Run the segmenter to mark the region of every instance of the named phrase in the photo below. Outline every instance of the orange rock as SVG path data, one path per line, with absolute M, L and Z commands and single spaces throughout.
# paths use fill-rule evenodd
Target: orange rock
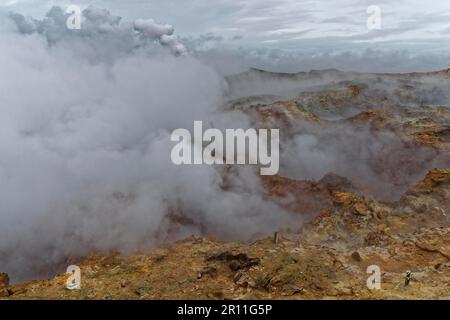
M 352 203 L 354 199 L 354 194 L 353 194 L 349 192 L 336 192 L 334 195 L 334 202 L 340 205 L 348 206 L 348 205 L 352 204 Z
M 359 202 L 355 204 L 354 203 L 353 208 L 355 213 L 361 215 L 367 215 L 369 212 L 370 211 L 368 206 L 364 203 L 363 202 Z
M 442 184 L 450 184 L 450 169 L 434 169 L 429 171 L 424 180 L 419 182 L 411 189 L 409 193 L 430 193 L 437 187 Z

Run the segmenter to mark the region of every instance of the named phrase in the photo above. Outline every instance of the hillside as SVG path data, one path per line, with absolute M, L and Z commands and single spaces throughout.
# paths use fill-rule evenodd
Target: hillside
M 248 234 L 246 241 L 219 239 L 205 227 L 203 235 L 132 253 L 98 252 L 82 257 L 67 257 L 67 262 L 81 266 L 82 278 L 81 290 L 70 291 L 65 288 L 66 275 L 62 273 L 49 280 L 39 280 L 10 285 L 7 274 L 0 274 L 0 299 L 414 299 L 450 299 L 450 70 L 426 73 L 394 74 L 371 74 L 349 73 L 331 70 L 290 75 L 251 70 L 246 73 L 228 78 L 228 99 L 223 109 L 248 116 L 256 128 L 282 128 L 282 163 L 280 175 L 261 178 L 264 197 L 298 218 L 299 225 L 279 230 L 276 235 Z M 368 290 L 367 285 L 367 266 L 378 265 L 382 271 L 381 290 Z M 168 216 L 179 227 L 197 224 L 180 208 Z M 221 171 L 223 193 L 235 187 L 231 181 L 239 172 L 230 167 Z M 405 281 L 408 270 L 412 277 Z

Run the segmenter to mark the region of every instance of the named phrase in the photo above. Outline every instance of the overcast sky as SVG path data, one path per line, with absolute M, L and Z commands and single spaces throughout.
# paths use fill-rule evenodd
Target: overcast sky
M 200 48 L 246 48 L 271 50 L 278 49 L 293 52 L 306 52 L 312 54 L 332 54 L 351 51 L 384 50 L 390 52 L 406 52 L 422 55 L 421 59 L 433 60 L 438 56 L 447 58 L 450 53 L 450 1 L 435 0 L 304 0 L 112 0 L 0 0 L 0 10 L 14 11 L 35 16 L 42 16 L 53 5 L 77 4 L 82 8 L 92 5 L 109 9 L 113 13 L 129 19 L 140 18 L 152 18 L 159 22 L 170 23 L 175 27 L 177 34 L 187 43 Z M 368 17 L 367 8 L 371 5 L 379 6 L 381 10 L 381 30 L 368 30 L 366 23 Z

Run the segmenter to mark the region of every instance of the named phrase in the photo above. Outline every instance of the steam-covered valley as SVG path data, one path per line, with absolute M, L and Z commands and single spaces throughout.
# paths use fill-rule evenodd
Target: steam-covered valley
M 84 27 L 78 33 L 64 28 L 66 13 L 54 6 L 42 20 L 11 13 L 2 23 L 7 31 L 0 34 L 0 145 L 0 272 L 0 297 L 11 299 L 35 298 L 94 299 L 177 299 L 344 298 L 450 298 L 450 69 L 418 73 L 368 73 L 328 69 L 288 74 L 246 68 L 230 73 L 220 69 L 221 60 L 188 49 L 176 38 L 173 27 L 147 19 L 126 20 L 94 7 L 84 10 Z M 170 160 L 170 133 L 177 128 L 190 128 L 197 119 L 213 128 L 280 128 L 280 172 L 274 176 L 260 176 L 258 166 L 214 165 L 175 166 Z M 80 265 L 84 281 L 81 290 L 68 291 L 65 287 L 67 265 Z M 383 290 L 368 290 L 366 269 L 371 265 L 379 265 L 383 273 Z M 412 282 L 405 285 L 405 272 L 413 273 Z

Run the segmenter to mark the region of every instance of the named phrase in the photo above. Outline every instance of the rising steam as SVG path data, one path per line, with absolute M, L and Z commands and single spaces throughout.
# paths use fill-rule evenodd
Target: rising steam
M 183 46 L 175 40 L 173 27 L 148 20 L 125 21 L 102 10 L 91 8 L 85 10 L 82 30 L 66 30 L 64 12 L 55 6 L 42 21 L 11 14 L 17 30 L 0 34 L 0 112 L 0 182 L 0 269 L 11 274 L 14 280 L 32 276 L 71 257 L 75 257 L 97 250 L 117 250 L 130 251 L 153 246 L 164 241 L 177 239 L 193 234 L 201 235 L 210 234 L 224 238 L 246 239 L 258 232 L 270 232 L 291 222 L 291 217 L 277 206 L 263 198 L 259 181 L 252 170 L 246 169 L 232 181 L 233 188 L 225 193 L 221 187 L 221 172 L 210 166 L 174 166 L 170 159 L 170 133 L 177 128 L 191 128 L 194 120 L 201 120 L 218 128 L 249 126 L 243 115 L 221 112 L 226 83 L 214 70 L 186 53 Z

